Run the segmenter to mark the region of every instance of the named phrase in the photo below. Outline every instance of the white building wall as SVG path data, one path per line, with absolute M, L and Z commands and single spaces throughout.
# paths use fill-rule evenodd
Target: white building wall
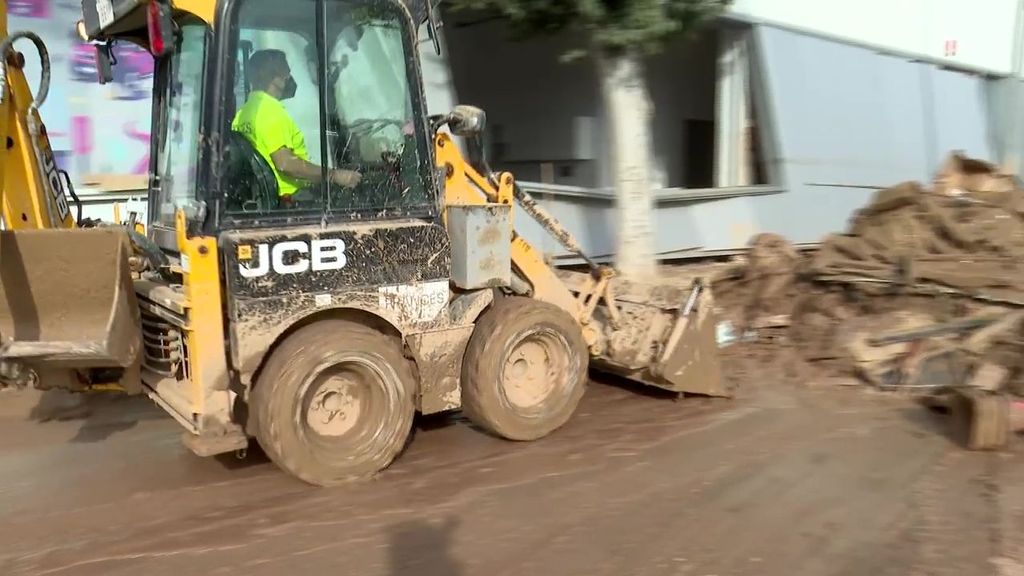
M 969 68 L 1000 75 L 1010 74 L 1013 67 L 1013 48 L 1019 0 L 735 0 L 731 10 L 737 17 L 826 36 L 903 54 L 937 60 L 958 67 Z

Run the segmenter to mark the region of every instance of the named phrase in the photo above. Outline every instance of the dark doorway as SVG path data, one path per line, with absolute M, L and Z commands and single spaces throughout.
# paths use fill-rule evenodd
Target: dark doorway
M 685 172 L 684 188 L 712 188 L 714 184 L 715 125 L 713 121 L 697 119 L 686 119 L 684 133 L 684 160 Z

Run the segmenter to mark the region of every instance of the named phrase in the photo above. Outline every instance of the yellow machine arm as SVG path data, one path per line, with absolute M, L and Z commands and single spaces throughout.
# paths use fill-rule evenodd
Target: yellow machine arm
M 7 1 L 0 0 L 0 121 L 0 143 L 7 142 L 0 149 L 0 192 L 4 228 L 8 230 L 75 228 L 77 219 L 72 213 L 67 194 L 75 197 L 68 174 L 57 167 L 44 124 L 38 111 L 47 96 L 50 76 L 50 63 L 47 49 L 40 38 L 32 32 L 17 32 L 9 35 L 7 28 Z M 40 85 L 34 97 L 24 74 L 25 56 L 13 49 L 14 41 L 27 38 L 34 44 L 40 57 Z
M 585 272 L 560 271 L 546 262 L 542 254 L 524 238 L 512 230 L 510 257 L 514 274 L 511 290 L 554 305 L 570 314 L 578 323 L 590 352 L 592 365 L 628 378 L 673 391 L 719 396 L 729 394 L 722 386 L 718 361 L 713 304 L 710 291 L 703 281 L 694 278 L 690 284 L 629 282 L 617 277 L 612 269 L 588 258 L 574 237 L 527 193 L 516 185 L 511 173 L 493 173 L 483 156 L 481 143 L 470 126 L 484 124 L 484 112 L 472 107 L 461 106 L 445 119 L 456 135 L 468 136 L 468 154 L 465 158 L 453 139 L 447 133 L 437 132 L 434 140 L 437 166 L 445 173 L 444 202 L 446 206 L 494 203 L 512 205 L 531 217 L 569 252 L 582 259 L 590 270 Z
M 541 226 L 567 249 L 583 259 L 590 266 L 590 273 L 585 275 L 579 289 L 574 290 L 569 287 L 535 247 L 513 230 L 511 241 L 511 261 L 516 273 L 529 285 L 516 291 L 528 292 L 534 298 L 555 305 L 569 313 L 582 327 L 585 340 L 595 354 L 600 350 L 598 328 L 591 323 L 592 316 L 599 303 L 603 303 L 612 324 L 618 324 L 618 307 L 612 294 L 610 281 L 615 274 L 611 268 L 598 265 L 586 256 L 573 236 L 527 194 L 516 186 L 513 175 L 509 173 L 491 174 L 489 168 L 472 166 L 463 156 L 457 145 L 448 134 L 439 132 L 435 137 L 436 164 L 445 170 L 445 205 L 495 203 L 518 206 L 537 221 Z M 482 111 L 468 112 L 483 115 Z

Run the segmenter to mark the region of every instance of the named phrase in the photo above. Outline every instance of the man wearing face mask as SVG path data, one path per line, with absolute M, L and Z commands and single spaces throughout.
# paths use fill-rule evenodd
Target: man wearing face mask
M 247 101 L 237 113 L 232 123 L 232 130 L 242 133 L 271 166 L 277 180 L 280 202 L 285 206 L 293 204 L 295 200 L 315 200 L 319 195 L 318 189 L 305 188 L 311 183 L 320 183 L 322 176 L 322 167 L 309 162 L 304 136 L 287 111 L 281 101 L 293 97 L 298 89 L 283 51 L 276 50 L 262 50 L 252 54 L 249 60 L 248 69 L 252 90 Z M 362 177 L 358 172 L 330 169 L 326 173 L 333 184 L 343 187 L 355 187 Z

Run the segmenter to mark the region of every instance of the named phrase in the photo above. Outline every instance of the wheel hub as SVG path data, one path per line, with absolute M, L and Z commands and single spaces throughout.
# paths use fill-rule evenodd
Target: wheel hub
M 513 404 L 522 408 L 530 408 L 542 404 L 555 388 L 559 378 L 562 376 L 563 368 L 558 360 L 559 356 L 556 352 L 558 343 L 552 334 L 537 333 L 529 335 L 514 346 L 504 364 L 502 382 L 506 397 Z
M 321 385 L 315 394 L 306 412 L 307 425 L 316 433 L 325 436 L 343 436 L 354 428 L 363 410 L 363 401 L 362 388 L 359 384 L 344 377 L 333 377 Z

